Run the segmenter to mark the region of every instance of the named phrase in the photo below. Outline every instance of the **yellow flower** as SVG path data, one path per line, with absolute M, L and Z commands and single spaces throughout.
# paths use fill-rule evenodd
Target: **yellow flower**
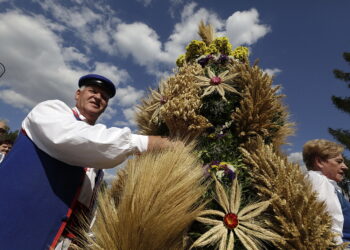
M 216 184 L 216 189 L 217 201 L 224 211 L 216 210 L 205 210 L 201 212 L 197 220 L 207 225 L 211 225 L 214 226 L 196 240 L 191 247 L 202 247 L 208 245 L 219 244 L 219 249 L 233 249 L 234 246 L 235 234 L 246 249 L 259 249 L 258 240 L 265 240 L 270 241 L 279 240 L 280 236 L 262 227 L 256 217 L 262 213 L 270 204 L 270 200 L 252 204 L 240 209 L 241 197 L 241 190 L 236 177 L 233 181 L 229 198 L 220 182 L 214 177 Z M 221 219 L 214 219 L 213 216 L 219 217 Z M 211 217 L 202 217 L 208 215 Z
M 184 65 L 185 61 L 185 55 L 183 54 L 179 56 L 176 61 L 176 65 L 179 67 L 182 67 Z
M 211 165 L 209 166 L 213 169 L 214 168 L 219 168 L 219 166 L 217 165 Z
M 227 101 L 225 97 L 225 90 L 228 91 L 235 93 L 239 95 L 241 94 L 235 89 L 235 88 L 228 84 L 228 82 L 229 82 L 239 74 L 237 73 L 228 75 L 229 71 L 228 69 L 217 76 L 212 72 L 210 68 L 208 68 L 208 76 L 210 77 L 200 76 L 196 76 L 196 77 L 198 81 L 196 84 L 201 87 L 206 87 L 202 96 L 203 97 L 210 94 L 215 91 L 217 91 L 222 97 L 225 101 Z
M 227 37 L 221 37 L 217 38 L 212 42 L 220 53 L 226 55 L 230 55 L 232 52 L 232 46 L 229 41 Z
M 197 58 L 202 55 L 204 55 L 206 51 L 206 44 L 202 41 L 192 40 L 188 46 L 186 48 L 186 61 L 188 62 Z
M 215 45 L 216 44 L 211 43 L 206 49 L 205 55 L 206 54 L 217 54 L 219 52 Z
M 248 56 L 249 56 L 249 52 L 248 48 L 243 46 L 241 46 L 237 47 L 234 51 L 232 51 L 231 55 L 235 58 L 241 61 L 243 61 L 247 60 Z

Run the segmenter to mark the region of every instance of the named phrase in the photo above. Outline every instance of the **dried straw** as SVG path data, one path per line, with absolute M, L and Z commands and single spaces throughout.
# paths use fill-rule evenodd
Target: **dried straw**
M 203 181 L 202 165 L 198 163 L 196 156 L 191 153 L 193 146 L 185 146 L 179 145 L 175 148 L 156 153 L 148 153 L 129 161 L 126 170 L 127 174 L 117 180 L 124 182 L 123 186 L 113 183 L 114 189 L 121 195 L 117 199 L 118 207 L 115 202 L 115 192 L 105 192 L 100 195 L 97 219 L 93 228 L 94 237 L 89 239 L 89 244 L 83 249 L 118 249 L 122 250 L 155 249 L 183 249 L 182 242 L 187 230 L 202 209 L 203 205 L 199 205 L 199 200 L 207 188 Z
M 238 73 L 240 77 L 236 80 L 239 86 L 243 87 L 243 97 L 238 108 L 232 113 L 232 118 L 236 127 L 237 135 L 245 141 L 244 147 L 249 151 L 250 147 L 249 144 L 251 139 L 253 139 L 258 135 L 262 137 L 266 140 L 270 140 L 274 147 L 274 149 L 278 151 L 280 146 L 285 143 L 286 138 L 294 133 L 293 123 L 288 122 L 288 113 L 286 108 L 282 102 L 283 95 L 278 94 L 279 86 L 272 87 L 272 78 L 261 70 L 257 65 L 251 66 L 248 64 L 235 64 L 231 70 Z
M 298 249 L 303 250 L 322 249 L 326 249 L 334 246 L 333 241 L 334 235 L 331 231 L 331 218 L 325 211 L 325 204 L 317 201 L 315 192 L 313 192 L 310 184 L 301 171 L 299 166 L 288 162 L 286 158 L 278 155 L 274 150 L 272 145 L 266 145 L 260 137 L 258 137 L 255 144 L 256 150 L 251 151 L 241 148 L 246 164 L 251 166 L 251 170 L 250 174 L 253 184 L 257 191 L 258 196 L 263 200 L 268 200 L 272 199 L 270 212 L 271 216 L 270 221 L 267 222 L 270 228 L 284 238 L 286 242 L 275 242 L 276 247 L 283 249 Z

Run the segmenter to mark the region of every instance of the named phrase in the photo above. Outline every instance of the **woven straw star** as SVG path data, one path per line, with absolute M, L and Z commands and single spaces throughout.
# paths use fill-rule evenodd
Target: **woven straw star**
M 235 234 L 247 250 L 248 249 L 259 249 L 260 244 L 259 240 L 265 240 L 269 241 L 278 240 L 280 236 L 262 227 L 256 217 L 261 214 L 270 205 L 270 201 L 265 201 L 251 204 L 245 207 L 240 209 L 241 197 L 241 190 L 236 177 L 232 184 L 230 196 L 227 195 L 223 187 L 217 179 L 215 179 L 217 200 L 223 211 L 215 210 L 204 210 L 197 218 L 198 221 L 204 224 L 213 226 L 212 228 L 198 238 L 190 248 L 218 244 L 220 250 L 235 248 L 234 247 Z M 214 219 L 213 217 L 221 218 L 219 219 Z M 208 215 L 211 217 L 203 217 Z
M 220 94 L 225 101 L 226 101 L 225 95 L 225 91 L 227 91 L 235 93 L 239 95 L 241 94 L 232 86 L 228 83 L 234 79 L 238 74 L 239 73 L 229 74 L 229 70 L 227 70 L 221 73 L 217 76 L 212 72 L 210 68 L 207 69 L 208 75 L 210 77 L 202 76 L 196 76 L 196 77 L 198 81 L 196 84 L 201 87 L 206 87 L 202 96 L 203 97 L 212 93 L 216 91 Z

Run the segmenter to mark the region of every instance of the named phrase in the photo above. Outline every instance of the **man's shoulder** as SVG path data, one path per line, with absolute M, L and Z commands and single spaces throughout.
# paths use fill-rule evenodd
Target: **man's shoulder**
M 47 117 L 55 116 L 61 114 L 71 114 L 72 112 L 70 107 L 62 101 L 58 100 L 48 100 L 39 103 L 34 107 L 28 115 L 29 118 L 46 116 Z
M 42 109 L 46 108 L 53 109 L 61 109 L 70 110 L 70 108 L 67 104 L 60 100 L 56 100 L 58 99 L 54 100 L 47 100 L 39 103 L 32 109 Z
M 44 106 L 51 105 L 66 106 L 68 107 L 69 106 L 62 101 L 57 99 L 53 99 L 55 100 L 49 100 L 43 101 L 37 104 L 36 106 Z

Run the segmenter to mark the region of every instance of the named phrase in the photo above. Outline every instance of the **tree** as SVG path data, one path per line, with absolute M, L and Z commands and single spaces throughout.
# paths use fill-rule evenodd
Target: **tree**
M 350 130 L 344 129 L 335 129 L 329 128 L 328 130 L 331 135 L 339 142 L 344 145 L 347 150 L 350 150 Z M 346 97 L 332 96 L 332 101 L 335 106 L 346 113 L 350 114 L 350 97 Z M 347 83 L 349 83 L 348 86 L 350 89 L 350 72 L 345 72 L 341 70 L 337 69 L 333 69 L 333 73 L 336 78 L 341 80 Z M 349 190 L 346 184 L 349 182 L 350 178 L 350 168 L 346 173 L 346 177 L 345 179 L 341 185 L 344 190 L 349 194 Z M 350 64 L 350 52 L 344 52 L 343 55 L 344 60 Z M 345 158 L 345 162 L 349 167 L 350 165 L 350 159 Z

